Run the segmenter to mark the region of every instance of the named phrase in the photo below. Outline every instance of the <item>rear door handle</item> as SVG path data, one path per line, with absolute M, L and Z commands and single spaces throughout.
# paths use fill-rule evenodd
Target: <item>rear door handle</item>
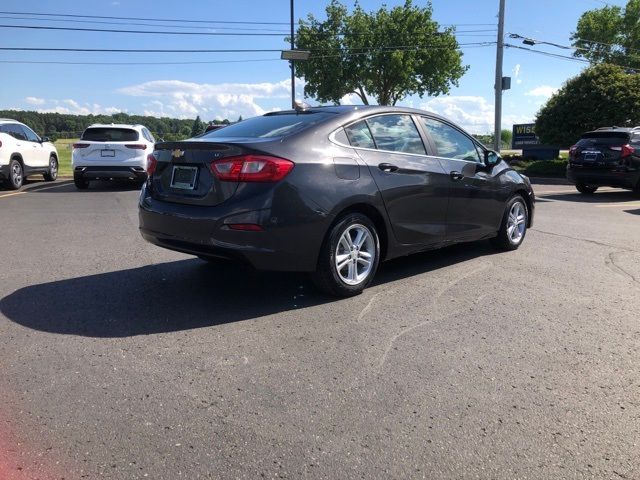
M 382 163 L 378 165 L 378 167 L 379 169 L 385 172 L 394 172 L 398 170 L 400 168 L 392 164 L 386 163 Z

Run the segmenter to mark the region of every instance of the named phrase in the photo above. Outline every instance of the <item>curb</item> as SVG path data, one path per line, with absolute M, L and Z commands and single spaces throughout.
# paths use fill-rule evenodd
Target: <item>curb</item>
M 565 178 L 550 177 L 529 177 L 532 184 L 545 185 L 574 185 Z

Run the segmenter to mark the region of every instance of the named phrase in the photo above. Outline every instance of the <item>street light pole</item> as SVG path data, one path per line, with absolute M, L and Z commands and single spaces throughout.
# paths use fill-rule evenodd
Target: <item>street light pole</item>
M 291 50 L 294 50 L 294 0 L 290 0 L 290 44 Z M 295 108 L 295 65 L 294 60 L 290 60 L 291 76 L 291 102 L 292 108 Z
M 502 111 L 503 71 L 504 27 L 505 0 L 500 0 L 499 13 L 497 40 L 496 65 L 495 78 L 495 111 L 494 134 L 494 149 L 496 152 L 500 152 L 501 142 L 501 119 Z

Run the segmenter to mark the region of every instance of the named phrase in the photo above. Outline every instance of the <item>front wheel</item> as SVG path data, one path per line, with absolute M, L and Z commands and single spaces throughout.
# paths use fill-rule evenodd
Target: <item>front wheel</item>
M 58 173 L 58 162 L 55 156 L 52 155 L 49 160 L 49 169 L 47 173 L 43 174 L 44 180 L 48 182 L 54 181 L 57 179 Z
M 598 188 L 597 186 L 580 183 L 579 183 L 575 185 L 575 186 L 578 191 L 583 194 L 591 194 L 595 193 Z
M 345 297 L 353 296 L 361 293 L 372 281 L 379 263 L 380 253 L 379 237 L 374 224 L 367 216 L 357 213 L 352 213 L 344 216 L 332 227 L 324 241 L 320 251 L 317 268 L 311 277 L 318 288 L 328 294 Z
M 494 247 L 500 250 L 514 250 L 518 248 L 523 241 L 526 234 L 528 222 L 528 212 L 526 204 L 521 195 L 516 195 L 511 198 L 507 204 L 498 235 L 491 240 Z

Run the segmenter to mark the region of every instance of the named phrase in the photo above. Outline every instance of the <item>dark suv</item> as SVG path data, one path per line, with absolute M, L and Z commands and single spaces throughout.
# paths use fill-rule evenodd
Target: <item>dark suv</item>
M 576 185 L 577 190 L 584 194 L 592 194 L 601 186 L 609 186 L 630 189 L 640 193 L 640 127 L 629 128 L 615 127 L 603 127 L 582 135 L 581 139 L 569 150 L 569 156 L 567 168 L 567 178 Z

